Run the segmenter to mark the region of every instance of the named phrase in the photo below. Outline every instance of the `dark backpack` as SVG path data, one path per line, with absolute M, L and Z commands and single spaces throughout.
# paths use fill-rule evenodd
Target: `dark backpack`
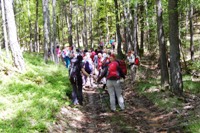
M 127 68 L 126 64 L 124 60 L 117 60 L 118 63 L 120 68 L 121 68 L 122 71 L 125 76 L 127 73 Z
M 76 62 L 72 62 L 70 65 L 69 72 L 70 81 L 73 82 L 75 82 L 77 78 L 79 69 L 77 60 Z
M 85 71 L 90 74 L 92 71 L 92 64 L 89 63 L 89 61 L 86 61 L 85 66 Z

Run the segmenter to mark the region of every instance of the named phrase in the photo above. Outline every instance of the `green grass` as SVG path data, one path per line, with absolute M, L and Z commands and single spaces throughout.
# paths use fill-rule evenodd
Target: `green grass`
M 187 127 L 187 131 L 193 133 L 199 133 L 200 131 L 200 120 L 194 120 L 197 118 L 193 118 L 195 119 L 191 122 L 190 123 Z
M 183 80 L 184 91 L 189 92 L 195 94 L 200 93 L 199 86 L 200 86 L 200 82 L 198 81 L 192 81 L 192 77 L 191 79 L 192 75 L 184 75 Z
M 42 55 L 30 54 L 25 53 L 24 56 L 26 64 L 27 72 L 23 74 L 14 73 L 13 71 L 11 75 L 3 75 L 1 72 L 0 85 L 0 132 L 9 133 L 18 133 L 47 132 L 48 126 L 54 122 L 56 113 L 58 112 L 61 106 L 65 105 L 70 102 L 69 97 L 71 93 L 71 87 L 68 78 L 67 70 L 64 66 L 60 65 L 55 65 L 52 63 L 45 64 L 43 60 Z
M 160 89 L 161 87 L 159 85 L 159 81 L 160 83 L 159 79 L 149 79 L 145 81 L 139 81 L 137 87 L 137 91 L 141 94 L 139 95 L 144 95 L 153 102 L 153 103 L 161 108 L 166 109 L 164 110 L 169 110 L 174 107 L 176 107 L 180 105 L 181 105 L 181 103 L 178 99 L 178 97 L 173 96 L 169 90 L 166 90 L 164 91 Z

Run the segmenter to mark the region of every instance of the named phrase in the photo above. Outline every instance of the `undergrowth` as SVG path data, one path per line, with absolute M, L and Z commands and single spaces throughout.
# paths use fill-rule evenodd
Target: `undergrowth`
M 62 65 L 56 65 L 51 62 L 47 64 L 44 63 L 42 55 L 34 53 L 30 54 L 25 52 L 24 56 L 27 70 L 24 74 L 20 74 L 15 72 L 11 70 L 7 70 L 9 71 L 8 75 L 7 75 L 1 71 L 0 76 L 0 132 L 10 133 L 35 132 L 47 132 L 48 126 L 55 121 L 55 114 L 59 111 L 60 107 L 66 104 L 69 104 L 69 97 L 71 93 L 70 85 L 67 74 L 67 69 Z M 4 64 L 5 68 L 8 65 Z
M 170 90 L 171 89 L 161 89 L 160 84 L 160 78 L 158 74 L 157 76 L 148 71 L 148 74 L 149 72 L 151 76 L 144 79 L 138 79 L 137 82 L 136 88 L 137 92 L 141 95 L 144 95 L 149 99 L 156 105 L 161 108 L 167 111 L 173 111 L 173 109 L 180 109 L 180 111 L 183 107 L 184 100 L 177 96 L 173 94 Z M 200 82 L 198 81 L 193 81 L 192 79 L 192 75 L 185 74 L 184 76 L 183 74 L 183 84 L 184 88 L 183 89 L 184 93 L 188 93 L 194 95 L 198 95 L 200 92 L 199 88 L 200 84 Z M 195 114 L 194 115 L 195 111 L 188 112 L 193 115 L 193 117 L 189 117 L 186 123 L 182 123 L 182 125 L 185 128 L 186 132 L 200 132 L 200 119 L 197 119 L 197 117 L 199 113 Z M 138 70 L 141 71 L 138 73 L 145 73 L 143 69 Z M 180 121 L 184 119 L 182 118 L 181 118 Z

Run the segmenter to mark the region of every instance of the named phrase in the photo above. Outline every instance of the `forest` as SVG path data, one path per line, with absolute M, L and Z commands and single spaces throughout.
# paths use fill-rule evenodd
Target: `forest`
M 0 132 L 9 133 L 34 132 L 81 132 L 91 133 L 95 132 L 122 133 L 144 132 L 161 133 L 165 132 L 174 133 L 182 132 L 195 133 L 200 132 L 200 63 L 200 47 L 199 43 L 200 39 L 200 0 L 0 0 L 0 40 Z M 140 57 L 140 65 L 137 70 L 136 82 L 133 85 L 127 77 L 123 86 L 123 91 L 126 107 L 124 112 L 109 113 L 109 96 L 100 87 L 93 90 L 84 90 L 84 106 L 71 106 L 70 97 L 72 90 L 68 75 L 68 71 L 60 58 L 57 58 L 56 51 L 57 45 L 62 49 L 66 47 L 73 47 L 81 50 L 98 49 L 99 44 L 104 43 L 104 49 L 111 49 L 110 40 L 115 40 L 115 53 L 119 59 L 126 60 L 127 53 L 131 50 Z

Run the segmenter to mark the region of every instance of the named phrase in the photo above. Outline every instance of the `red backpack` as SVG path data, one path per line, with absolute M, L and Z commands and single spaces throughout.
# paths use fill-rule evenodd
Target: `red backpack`
M 122 71 L 125 76 L 127 73 L 127 68 L 126 64 L 124 60 L 117 60 L 118 63 L 120 68 L 121 68 Z
M 140 61 L 138 55 L 137 57 L 136 55 L 134 64 L 138 66 L 140 65 Z
M 108 68 L 107 79 L 111 78 L 115 78 L 119 79 L 120 78 L 119 74 L 117 70 L 118 64 L 118 62 L 110 62 L 112 63 L 108 64 Z

